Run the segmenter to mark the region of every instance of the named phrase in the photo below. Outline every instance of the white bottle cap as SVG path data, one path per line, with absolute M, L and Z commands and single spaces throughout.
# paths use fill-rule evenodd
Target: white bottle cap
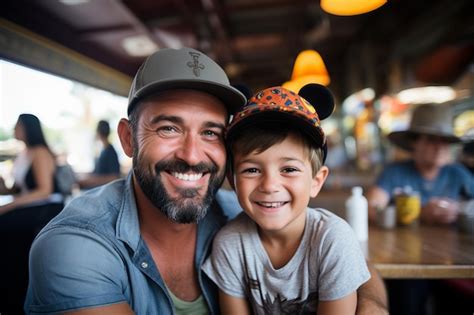
M 352 188 L 352 194 L 355 195 L 362 195 L 363 190 L 362 187 L 358 186 L 356 186 Z

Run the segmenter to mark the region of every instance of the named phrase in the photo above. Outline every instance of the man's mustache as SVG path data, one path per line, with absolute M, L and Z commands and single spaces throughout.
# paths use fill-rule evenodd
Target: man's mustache
M 160 161 L 155 164 L 155 168 L 156 174 L 160 174 L 160 172 L 165 171 L 172 172 L 185 173 L 189 172 L 194 173 L 217 173 L 218 167 L 213 163 L 204 163 L 204 162 L 194 165 L 190 165 L 184 161 L 178 160 L 166 160 L 164 161 Z

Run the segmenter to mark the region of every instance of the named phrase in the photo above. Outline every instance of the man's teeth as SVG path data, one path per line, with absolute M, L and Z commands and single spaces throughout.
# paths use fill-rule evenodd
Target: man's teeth
M 196 181 L 200 179 L 203 175 L 202 173 L 196 174 L 186 174 L 175 172 L 173 172 L 173 176 L 181 180 L 188 181 Z
M 269 208 L 277 208 L 282 206 L 287 202 L 257 202 L 258 205 Z

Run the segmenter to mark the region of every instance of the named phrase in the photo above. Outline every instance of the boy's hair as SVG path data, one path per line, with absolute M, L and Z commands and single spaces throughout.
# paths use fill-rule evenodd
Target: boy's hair
M 235 152 L 243 155 L 247 155 L 255 151 L 259 153 L 263 152 L 269 148 L 284 141 L 290 134 L 294 134 L 300 139 L 305 154 L 310 162 L 312 169 L 312 176 L 314 177 L 323 164 L 323 153 L 321 148 L 316 146 L 312 140 L 297 128 L 288 124 L 262 123 L 263 124 L 253 125 L 238 131 L 228 143 L 228 151 L 230 172 L 233 172 L 233 164 Z

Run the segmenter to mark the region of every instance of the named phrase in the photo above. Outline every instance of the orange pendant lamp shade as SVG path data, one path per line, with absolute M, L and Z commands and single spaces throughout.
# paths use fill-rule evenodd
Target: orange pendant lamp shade
M 330 78 L 328 74 L 327 70 L 322 58 L 319 53 L 313 50 L 307 50 L 300 52 L 295 61 L 292 74 L 291 81 L 285 82 L 282 86 L 298 94 L 299 89 L 305 85 L 309 83 L 316 83 L 327 86 L 330 82 Z
M 369 12 L 378 8 L 385 4 L 388 0 L 321 0 L 320 3 L 321 8 L 328 13 L 336 15 L 344 16 L 348 16 L 361 14 Z

